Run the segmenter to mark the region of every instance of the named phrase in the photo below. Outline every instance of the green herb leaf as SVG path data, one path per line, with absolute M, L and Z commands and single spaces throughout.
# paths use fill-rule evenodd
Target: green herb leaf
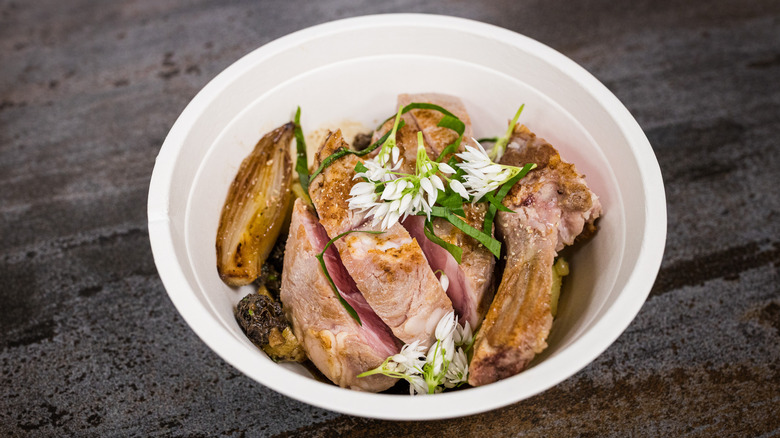
M 368 171 L 368 168 L 360 161 L 358 161 L 354 169 L 356 173 L 362 173 Z
M 435 235 L 431 220 L 426 220 L 424 226 L 424 232 L 426 237 L 432 242 L 440 246 L 449 252 L 454 258 L 459 265 L 462 259 L 462 249 L 456 245 L 450 243 Z
M 496 214 L 499 209 L 497 205 L 503 206 L 502 201 L 507 195 L 512 187 L 521 179 L 526 176 L 529 171 L 536 167 L 536 163 L 526 163 L 515 176 L 503 184 L 494 195 L 489 194 L 485 196 L 491 195 L 488 199 L 490 202 L 483 224 L 483 233 L 492 234 L 492 225 Z M 508 208 L 504 211 L 514 212 Z
M 488 233 L 486 233 L 475 228 L 470 225 L 461 218 L 452 213 L 449 209 L 438 206 L 433 206 L 431 214 L 432 216 L 444 218 L 457 228 L 478 241 L 482 244 L 497 257 L 500 257 L 501 248 L 501 244 Z
M 462 133 L 453 143 L 444 148 L 437 158 L 435 162 L 440 162 L 446 155 L 454 153 L 457 151 L 462 141 Z
M 438 190 L 438 193 L 436 203 L 437 204 L 448 209 L 455 214 L 465 216 L 465 212 L 463 210 L 463 205 L 464 201 L 463 198 L 448 186 L 447 186 L 445 191 Z
M 437 111 L 445 115 L 436 126 L 443 127 L 453 130 L 458 134 L 458 138 L 444 149 L 437 158 L 435 162 L 440 162 L 445 156 L 456 151 L 460 145 L 465 131 L 465 123 L 452 113 L 440 106 L 432 103 L 414 102 L 403 107 L 400 114 L 404 114 L 415 109 L 425 109 Z M 382 122 L 377 129 L 378 130 L 395 116 L 391 116 Z
M 485 195 L 485 199 L 492 205 L 490 206 L 494 206 L 497 210 L 512 213 L 515 212 L 505 206 L 498 200 L 494 197 L 492 193 L 488 193 L 486 194 Z
M 372 234 L 382 234 L 382 231 L 373 231 L 351 230 L 340 234 L 328 241 L 321 252 L 315 256 L 318 260 L 322 269 L 336 296 L 339 301 L 351 317 L 356 320 L 358 324 L 362 326 L 362 322 L 354 309 L 341 295 L 337 287 L 331 277 L 327 269 L 324 259 L 324 255 L 328 248 L 337 240 L 346 235 L 357 232 L 362 232 Z
M 308 195 L 308 190 L 310 179 L 307 155 L 307 149 L 300 122 L 301 108 L 297 106 L 297 108 L 294 120 L 294 134 L 296 141 L 296 165 L 295 169 L 298 174 L 300 183 L 304 192 Z
M 465 123 L 460 120 L 460 119 L 453 115 L 449 115 L 445 114 L 445 115 L 439 122 L 436 126 L 448 128 L 456 132 L 460 137 L 465 131 Z

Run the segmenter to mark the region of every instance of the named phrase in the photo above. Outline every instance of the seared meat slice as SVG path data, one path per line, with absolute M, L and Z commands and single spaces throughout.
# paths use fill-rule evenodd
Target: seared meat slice
M 396 224 L 381 234 L 353 233 L 345 236 L 335 242 L 343 264 L 370 306 L 390 328 L 394 335 L 407 344 L 418 340 L 426 346 L 432 343 L 436 326 L 441 317 L 452 310 L 452 305 L 427 261 L 419 245 L 400 224 Z M 319 214 L 321 223 L 329 236 L 334 237 L 349 230 L 380 231 L 379 226 L 372 226 L 370 221 L 365 221 L 365 215 L 348 209 L 349 191 L 357 181 L 353 179 L 355 166 L 360 159 L 353 155 L 348 155 L 335 161 L 310 183 L 310 196 Z M 320 163 L 340 147 L 347 147 L 339 131 L 328 136 L 315 157 L 315 165 Z
M 450 281 L 447 293 L 461 322 L 468 321 L 475 330 L 480 324 L 493 298 L 495 289 L 494 278 L 495 258 L 484 246 L 443 219 L 434 218 L 432 222 L 435 234 L 449 243 L 456 245 L 463 251 L 460 266 L 449 252 L 431 241 L 424 235 L 422 218 L 410 218 L 403 222 L 409 232 L 420 244 L 432 269 L 444 272 Z M 423 131 L 427 153 L 432 159 L 436 159 L 446 147 L 457 139 L 457 134 L 449 129 L 436 126 L 444 116 L 440 111 L 422 109 L 413 109 L 403 116 L 406 124 L 414 132 L 398 137 L 398 145 L 406 159 L 404 166 L 406 172 L 414 172 L 416 153 L 411 153 L 403 148 L 417 148 L 416 131 Z M 400 94 L 397 103 L 404 106 L 414 102 L 432 103 L 443 107 L 459 118 L 465 125 L 464 142 L 471 142 L 472 129 L 469 115 L 460 99 L 449 95 L 433 93 Z M 484 204 L 465 203 L 466 222 L 481 230 L 485 212 Z M 382 134 L 393 126 L 383 126 Z
M 547 347 L 546 340 L 553 321 L 550 308 L 552 275 L 551 269 L 556 255 L 565 245 L 571 245 L 584 228 L 594 229 L 593 221 L 602 213 L 598 198 L 588 187 L 582 175 L 578 173 L 573 165 L 562 161 L 558 153 L 550 144 L 534 135 L 524 126 L 517 125 L 501 163 L 519 166 L 532 162 L 539 166 L 513 187 L 503 203 L 516 213 L 499 212 L 496 219 L 497 232 L 504 242 L 506 253 L 506 267 L 497 293 L 475 342 L 473 358 L 470 365 L 469 384 L 476 386 L 491 383 L 518 373 L 524 369 L 533 358 Z
M 429 240 L 424 233 L 424 217 L 407 217 L 403 224 L 408 231 L 420 244 L 431 267 L 435 272 L 442 271 L 447 275 L 449 282 L 447 294 L 461 323 L 468 321 L 472 328 L 478 328 L 493 299 L 495 287 L 494 280 L 495 259 L 489 250 L 445 220 L 436 218 L 432 221 L 435 235 L 450 243 L 462 248 L 461 264 L 457 263 L 454 257 L 445 249 Z M 467 214 L 466 221 L 477 229 L 482 227 L 485 211 L 484 204 L 465 204 L 464 209 Z
M 400 171 L 406 173 L 415 173 L 416 153 L 418 145 L 417 132 L 422 130 L 426 151 L 430 158 L 435 160 L 447 146 L 457 140 L 457 134 L 448 128 L 437 126 L 443 117 L 442 113 L 436 110 L 420 109 L 414 109 L 401 116 L 405 124 L 397 131 L 396 143 L 399 148 L 400 156 L 404 158 L 404 162 Z M 470 119 L 465 107 L 458 97 L 435 93 L 421 93 L 419 94 L 401 94 L 398 98 L 398 106 L 405 106 L 411 103 L 431 103 L 443 107 L 459 118 L 465 125 L 464 142 L 472 142 L 472 129 Z M 373 135 L 372 142 L 376 141 L 394 126 L 394 117 L 383 124 Z M 448 160 L 450 156 L 446 156 L 444 162 Z M 371 154 L 376 155 L 379 149 Z
M 423 132 L 425 143 L 430 146 L 429 155 L 432 159 L 436 159 L 446 146 L 454 142 L 457 138 L 457 134 L 450 129 L 437 126 L 444 116 L 441 112 L 435 110 L 421 109 L 414 109 L 408 112 L 412 117 L 418 129 Z M 418 94 L 401 94 L 398 98 L 398 105 L 407 105 L 414 102 L 429 103 L 443 107 L 460 119 L 465 124 L 464 141 L 471 141 L 473 134 L 470 118 L 461 100 L 454 96 L 436 93 L 420 93 Z M 448 160 L 450 156 L 446 156 L 443 161 Z
M 338 300 L 325 276 L 315 255 L 322 251 L 329 239 L 309 207 L 299 199 L 295 202 L 286 249 L 280 297 L 288 320 L 292 323 L 294 334 L 301 342 L 309 358 L 320 371 L 332 381 L 342 387 L 374 392 L 382 391 L 392 386 L 397 380 L 381 375 L 357 378 L 360 373 L 380 366 L 387 357 L 397 353 L 399 348 L 389 329 L 370 308 L 345 270 L 332 246 L 324 253 L 328 271 L 344 298 L 355 310 L 361 319 L 362 327 L 353 319 Z
M 398 171 L 402 173 L 413 174 L 415 170 L 418 143 L 417 134 L 419 130 L 411 114 L 407 113 L 400 116 L 405 123 L 396 131 L 396 144 L 399 149 L 400 156 L 404 161 Z M 372 139 L 372 143 L 378 141 L 382 136 L 393 128 L 394 122 L 394 117 L 382 125 L 378 130 L 374 132 Z M 379 153 L 380 149 L 378 148 L 368 155 L 371 159 Z M 426 145 L 428 150 L 429 156 L 434 152 Z

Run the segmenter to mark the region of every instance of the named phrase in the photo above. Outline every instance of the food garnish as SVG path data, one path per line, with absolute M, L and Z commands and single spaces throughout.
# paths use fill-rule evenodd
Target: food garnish
M 500 257 L 501 245 L 492 235 L 492 222 L 497 210 L 509 210 L 501 205 L 501 201 L 511 187 L 536 166 L 531 163 L 521 167 L 497 164 L 491 160 L 488 154 L 475 139 L 476 147 L 467 145 L 465 152 L 457 154 L 446 163 L 431 160 L 425 149 L 422 132 L 418 131 L 417 161 L 414 174 L 405 174 L 398 171 L 402 164 L 395 139 L 401 115 L 410 110 L 422 108 L 440 111 L 445 115 L 438 125 L 452 129 L 458 134 L 457 140 L 445 148 L 437 160 L 457 150 L 462 140 L 465 124 L 453 114 L 437 105 L 422 103 L 412 103 L 399 109 L 393 126 L 378 155 L 357 165 L 355 178 L 364 179 L 353 186 L 349 203 L 351 209 L 368 212 L 368 216 L 373 218 L 373 225 L 380 224 L 384 230 L 411 215 L 426 215 L 425 234 L 430 240 L 444 248 L 460 263 L 462 254 L 460 249 L 435 235 L 430 217 L 443 218 L 472 238 L 480 242 L 496 256 Z M 464 202 L 481 202 L 490 202 L 482 230 L 476 229 L 461 218 L 465 215 L 462 208 Z M 515 116 L 517 120 L 523 107 Z
M 404 345 L 399 353 L 389 357 L 379 367 L 362 373 L 357 377 L 365 377 L 376 374 L 382 374 L 389 377 L 406 380 L 410 385 L 410 395 L 440 393 L 446 388 L 454 388 L 465 384 L 468 379 L 468 353 L 474 343 L 474 336 L 468 321 L 462 327 L 453 312 L 449 312 L 441 318 L 437 325 L 435 332 L 436 342 L 427 349 L 417 341 Z
M 320 147 L 314 172 L 309 168 L 299 106 L 292 121 L 263 136 L 251 154 L 243 161 L 224 204 L 217 237 L 218 274 L 232 287 L 257 281 L 258 293 L 247 295 L 236 307 L 236 319 L 248 337 L 274 360 L 312 361 L 330 380 L 342 387 L 381 392 L 399 378 L 409 382 L 411 395 L 436 393 L 465 385 L 479 386 L 520 372 L 546 345 L 546 338 L 557 310 L 562 278 L 570 273 L 567 262 L 557 254 L 578 235 L 590 236 L 602 207 L 573 165 L 561 161 L 557 151 L 517 122 L 525 106 L 520 106 L 503 137 L 473 140 L 468 113 L 456 97 L 430 93 L 399 96 L 400 107 L 394 116 L 388 117 L 372 135 L 364 135 L 361 148 L 349 147 L 337 130 Z M 289 218 L 293 198 L 301 198 L 292 217 L 298 231 L 290 233 L 293 250 L 270 253 Z M 504 256 L 504 276 L 494 297 L 495 258 Z M 330 262 L 333 278 L 324 259 L 332 244 L 338 248 L 335 265 Z M 296 138 L 295 181 L 289 149 L 292 138 Z M 381 239 L 361 235 L 339 240 L 352 233 L 385 234 Z M 526 148 L 545 150 L 545 154 L 530 154 Z M 496 143 L 487 152 L 480 142 Z M 280 256 L 286 259 L 283 276 Z
M 310 180 L 310 176 L 308 167 L 307 148 L 300 121 L 301 111 L 300 107 L 297 107 L 296 113 L 294 119 L 294 134 L 296 142 L 296 162 L 295 169 L 298 175 L 298 179 L 303 193 L 304 199 L 308 199 L 308 189 Z
M 519 107 L 519 108 L 510 123 L 504 136 L 497 138 L 496 137 L 492 138 L 480 139 L 480 142 L 491 142 L 495 143 L 490 153 L 490 158 L 497 162 L 500 160 L 504 153 L 515 126 L 524 108 L 524 104 Z
M 243 161 L 230 187 L 222 211 L 216 239 L 217 265 L 218 272 L 222 280 L 229 285 L 238 286 L 250 284 L 256 279 L 281 230 L 289 212 L 292 198 L 290 188 L 292 177 L 292 165 L 288 150 L 293 136 L 293 123 L 287 123 L 262 137 L 253 150 Z

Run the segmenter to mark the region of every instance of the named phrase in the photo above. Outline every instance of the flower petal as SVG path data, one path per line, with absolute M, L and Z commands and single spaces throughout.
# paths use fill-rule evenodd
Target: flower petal
M 454 179 L 450 181 L 450 187 L 458 194 L 464 199 L 468 199 L 469 195 L 466 189 L 460 181 Z
M 442 162 L 438 164 L 438 170 L 442 172 L 447 174 L 451 174 L 455 173 L 455 171 L 452 167 L 447 164 Z

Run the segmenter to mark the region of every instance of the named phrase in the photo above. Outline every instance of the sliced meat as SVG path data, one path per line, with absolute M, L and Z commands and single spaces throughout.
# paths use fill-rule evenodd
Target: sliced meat
M 419 242 L 433 270 L 445 272 L 450 282 L 447 293 L 461 322 L 468 321 L 472 328 L 478 328 L 493 298 L 495 289 L 494 278 L 495 259 L 491 252 L 477 241 L 461 231 L 444 219 L 434 218 L 432 222 L 435 234 L 449 243 L 456 245 L 463 251 L 460 266 L 452 255 L 440 246 L 430 241 L 425 235 L 423 229 L 424 219 L 410 217 L 403 223 L 410 234 Z M 404 149 L 413 146 L 408 137 L 414 138 L 413 148 L 417 149 L 416 132 L 422 130 L 428 155 L 433 159 L 437 158 L 445 148 L 457 139 L 457 134 L 449 129 L 436 126 L 444 116 L 440 111 L 421 109 L 413 109 L 403 116 L 406 124 L 413 132 L 398 137 L 398 145 L 406 159 L 404 166 L 407 172 L 414 172 L 416 153 L 410 153 Z M 459 118 L 465 125 L 464 142 L 471 142 L 472 129 L 469 115 L 460 99 L 449 95 L 433 93 L 401 94 L 398 99 L 399 106 L 417 102 L 434 104 L 443 107 Z M 466 203 L 464 207 L 467 223 L 481 230 L 485 212 L 484 205 Z M 392 127 L 392 122 L 389 127 L 383 126 L 382 134 Z
M 431 267 L 436 272 L 441 271 L 447 275 L 449 282 L 447 294 L 461 323 L 468 321 L 472 328 L 478 328 L 492 301 L 495 289 L 494 278 L 495 259 L 489 250 L 445 220 L 436 218 L 432 221 L 434 232 L 440 238 L 463 249 L 460 265 L 447 250 L 429 240 L 424 233 L 424 217 L 417 216 L 407 218 L 402 224 L 420 244 Z M 467 204 L 463 206 L 467 214 L 466 221 L 475 227 L 481 229 L 485 211 L 484 204 Z
M 444 116 L 440 111 L 426 109 L 414 109 L 401 116 L 405 124 L 397 131 L 396 143 L 399 148 L 400 156 L 404 157 L 404 162 L 400 172 L 409 173 L 414 173 L 418 143 L 417 132 L 422 130 L 426 151 L 430 158 L 435 160 L 447 146 L 454 142 L 458 136 L 452 129 L 437 126 Z M 398 98 L 398 106 L 405 106 L 411 103 L 431 103 L 445 108 L 465 123 L 464 143 L 473 142 L 473 133 L 469 116 L 461 100 L 457 97 L 444 94 L 432 93 L 421 93 L 417 94 L 400 94 Z M 373 135 L 372 142 L 376 141 L 394 126 L 394 117 L 382 125 Z M 447 155 L 444 161 L 448 160 L 451 155 Z M 372 155 L 378 154 L 377 149 Z
M 400 224 L 396 224 L 381 234 L 352 233 L 334 242 L 344 266 L 371 307 L 390 328 L 394 335 L 407 344 L 417 340 L 426 345 L 430 345 L 434 338 L 435 327 L 443 315 L 452 310 L 452 305 L 427 261 L 419 245 Z M 352 154 L 335 161 L 311 182 L 310 195 L 319 215 L 321 223 L 329 236 L 334 237 L 349 230 L 380 231 L 379 226 L 372 226 L 363 214 L 350 210 L 348 206 L 349 193 L 354 183 L 354 168 L 359 159 Z M 315 158 L 316 166 L 340 147 L 347 147 L 339 131 L 328 135 Z
M 418 129 L 423 132 L 425 143 L 432 147 L 434 154 L 428 153 L 432 159 L 436 159 L 443 150 L 457 139 L 457 134 L 450 129 L 437 126 L 444 116 L 441 112 L 435 110 L 421 109 L 414 109 L 409 111 Z M 401 94 L 398 98 L 398 104 L 404 106 L 414 102 L 435 104 L 444 108 L 460 119 L 465 124 L 464 141 L 470 141 L 473 136 L 470 118 L 462 101 L 454 96 L 436 93 L 419 93 L 417 94 Z M 450 156 L 446 156 L 444 161 L 448 160 Z
M 476 339 L 473 358 L 470 365 L 469 384 L 475 386 L 484 385 L 516 374 L 523 370 L 533 358 L 547 347 L 546 339 L 550 331 L 553 319 L 550 308 L 553 261 L 558 251 L 571 244 L 584 228 L 593 229 L 593 221 L 602 213 L 598 198 L 588 187 L 582 175 L 578 173 L 573 165 L 562 161 L 557 151 L 548 142 L 538 138 L 525 127 L 517 125 L 501 163 L 519 166 L 532 162 L 539 166 L 513 187 L 503 203 L 516 213 L 499 212 L 496 219 L 497 233 L 504 243 L 506 252 L 506 266 L 496 295 Z
M 286 248 L 280 297 L 288 320 L 292 323 L 294 334 L 301 342 L 309 358 L 320 371 L 336 384 L 342 387 L 374 392 L 382 391 L 394 385 L 395 379 L 380 375 L 358 378 L 358 374 L 380 366 L 387 357 L 395 354 L 401 349 L 389 329 L 370 308 L 345 270 L 332 246 L 324 253 L 328 271 L 344 298 L 356 311 L 362 321 L 362 327 L 349 315 L 334 293 L 315 255 L 320 253 L 329 240 L 314 214 L 299 198 L 295 203 Z
M 415 171 L 415 167 L 418 144 L 417 133 L 419 130 L 412 116 L 408 113 L 401 116 L 405 124 L 396 131 L 396 144 L 399 149 L 399 156 L 404 159 L 399 171 L 402 173 L 413 174 Z M 372 138 L 372 143 L 378 141 L 382 136 L 393 128 L 395 118 L 394 117 L 382 125 L 374 134 Z M 371 158 L 375 157 L 379 152 L 379 147 L 368 156 Z M 434 153 L 430 146 L 426 145 L 429 155 Z

